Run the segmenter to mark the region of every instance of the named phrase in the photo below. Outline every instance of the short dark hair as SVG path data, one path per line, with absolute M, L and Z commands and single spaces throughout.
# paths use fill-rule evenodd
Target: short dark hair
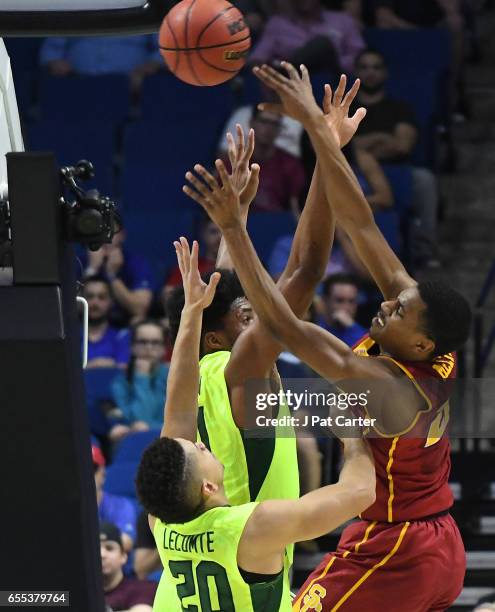
M 149 445 L 143 454 L 136 474 L 136 488 L 138 497 L 146 512 L 166 523 L 185 523 L 196 517 L 201 511 L 202 501 L 199 493 L 200 489 L 198 479 L 198 495 L 194 495 L 195 482 L 190 463 L 184 449 L 178 441 L 172 438 L 162 437 Z
M 243 289 L 235 272 L 231 270 L 218 269 L 221 274 L 221 278 L 217 286 L 214 298 L 211 305 L 204 311 L 201 335 L 201 342 L 206 333 L 210 331 L 221 331 L 224 327 L 224 321 L 225 317 L 229 312 L 234 301 L 245 296 Z M 168 317 L 170 334 L 172 343 L 175 343 L 180 323 L 181 313 L 184 306 L 184 292 L 183 287 L 181 284 L 173 290 L 167 301 L 166 310 Z M 202 275 L 203 280 L 208 283 L 213 271 Z
M 435 342 L 434 357 L 446 354 L 457 350 L 463 346 L 469 337 L 471 327 L 472 315 L 470 305 L 464 296 L 442 281 L 435 280 L 418 283 L 418 290 L 421 298 L 426 305 L 426 309 L 423 314 L 423 320 L 424 332 Z
M 354 286 L 359 290 L 360 283 L 356 276 L 348 273 L 337 273 L 331 275 L 327 277 L 323 283 L 322 290 L 324 296 L 328 296 L 335 285 L 340 284 L 349 284 Z
M 109 282 L 104 276 L 100 275 L 91 275 L 84 279 L 84 283 L 83 284 L 85 288 L 87 284 L 92 283 L 100 283 L 104 284 L 107 288 L 110 294 L 111 295 L 112 295 L 112 291 L 111 286 Z

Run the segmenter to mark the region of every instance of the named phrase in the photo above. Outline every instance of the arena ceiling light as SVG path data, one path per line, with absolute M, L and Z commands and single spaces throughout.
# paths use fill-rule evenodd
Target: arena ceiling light
M 158 31 L 163 18 L 174 3 L 172 0 L 0 0 L 0 36 L 26 36 L 73 35 L 132 34 L 148 33 Z

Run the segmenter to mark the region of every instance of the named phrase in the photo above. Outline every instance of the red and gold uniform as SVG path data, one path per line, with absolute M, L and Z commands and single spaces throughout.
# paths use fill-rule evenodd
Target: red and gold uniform
M 361 515 L 362 520 L 352 524 L 344 530 L 336 552 L 328 554 L 305 582 L 294 601 L 293 610 L 299 612 L 396 612 L 439 612 L 448 609 L 462 589 L 465 570 L 465 551 L 457 526 L 448 512 L 454 501 L 448 482 L 450 470 L 450 444 L 445 432 L 449 418 L 449 400 L 456 374 L 456 354 L 451 353 L 427 362 L 399 362 L 387 356 L 372 354 L 379 347 L 367 335 L 353 350 L 364 358 L 387 359 L 394 362 L 411 381 L 424 399 L 424 406 L 408 429 L 390 437 L 376 429 L 368 438 L 374 456 L 377 477 L 376 502 Z

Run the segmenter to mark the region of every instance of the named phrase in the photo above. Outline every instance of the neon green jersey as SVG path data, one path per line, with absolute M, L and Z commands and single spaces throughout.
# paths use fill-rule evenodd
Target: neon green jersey
M 246 524 L 258 503 L 250 503 L 239 506 L 214 508 L 185 524 L 165 524 L 159 520 L 155 521 L 154 536 L 164 569 L 161 583 L 154 602 L 153 612 L 174 612 L 178 611 L 211 612 L 291 612 L 290 592 L 283 571 L 271 582 L 251 584 L 245 582 L 238 568 L 237 559 L 238 545 Z M 176 603 L 178 597 L 180 604 Z
M 247 436 L 237 426 L 234 421 L 224 372 L 230 358 L 230 351 L 220 351 L 204 356 L 200 362 L 200 374 L 201 378 L 198 415 L 198 431 L 200 440 L 210 449 L 224 466 L 224 486 L 227 497 L 232 505 L 238 505 L 256 501 L 275 499 L 297 499 L 299 495 L 299 479 L 295 433 L 291 427 L 280 427 L 275 429 L 274 436 L 254 438 Z M 285 404 L 281 403 L 278 416 L 290 416 L 290 412 Z

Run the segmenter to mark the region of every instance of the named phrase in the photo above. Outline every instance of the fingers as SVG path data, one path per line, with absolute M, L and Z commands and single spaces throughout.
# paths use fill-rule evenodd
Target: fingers
M 341 75 L 338 86 L 335 92 L 334 96 L 333 105 L 336 106 L 340 106 L 345 92 L 347 79 L 345 75 Z
M 221 159 L 217 159 L 215 163 L 216 168 L 219 174 L 222 185 L 224 189 L 232 189 L 231 181 L 224 164 Z
M 283 68 L 287 73 L 292 81 L 300 81 L 301 79 L 299 72 L 296 69 L 292 64 L 288 62 L 283 61 L 282 60 L 281 65 Z
M 304 64 L 301 64 L 300 68 L 303 82 L 307 85 L 311 87 L 311 82 L 309 72 L 307 68 Z
M 212 302 L 219 282 L 222 275 L 218 272 L 214 272 L 211 276 L 209 282 L 204 291 L 203 300 L 203 308 L 207 308 Z
M 245 141 L 244 132 L 240 124 L 236 124 L 237 137 L 238 141 L 237 146 L 237 160 L 241 159 L 245 148 Z
M 254 129 L 250 128 L 248 136 L 248 141 L 247 146 L 245 152 L 245 160 L 248 161 L 252 156 L 254 151 L 255 143 L 255 134 Z
M 182 246 L 179 241 L 175 241 L 173 242 L 176 252 L 177 259 L 181 275 L 183 280 L 185 279 L 185 270 L 182 251 Z
M 199 247 L 198 243 L 195 239 L 193 242 L 192 251 L 191 253 L 189 265 L 190 265 L 190 270 L 199 274 L 198 263 L 199 251 Z
M 333 95 L 331 86 L 329 84 L 325 84 L 324 89 L 323 109 L 325 114 L 329 114 L 331 110 L 332 102 L 332 95 Z
M 359 107 L 356 111 L 351 120 L 355 126 L 357 131 L 357 128 L 362 121 L 365 117 L 367 113 L 367 110 L 363 107 Z
M 212 192 L 218 190 L 218 184 L 214 177 L 200 164 L 196 164 L 193 169 L 201 176 L 204 181 L 209 187 Z
M 264 64 L 261 68 L 257 67 L 253 68 L 253 73 L 266 85 L 270 88 L 278 92 L 283 91 L 285 86 L 291 81 L 270 67 L 265 65 Z
M 208 201 L 206 197 L 203 196 L 186 185 L 182 187 L 183 192 L 189 197 L 201 205 L 204 210 L 209 213 L 211 209 L 211 205 Z
M 228 145 L 227 149 L 229 160 L 231 164 L 233 168 L 236 161 L 236 146 L 234 138 L 230 131 L 227 134 L 227 141 Z
M 211 190 L 206 186 L 204 182 L 200 181 L 198 177 L 195 176 L 192 172 L 188 171 L 185 176 L 185 177 L 191 184 L 203 197 L 207 198 L 211 194 Z
M 257 164 L 253 164 L 251 167 L 251 173 L 248 182 L 246 186 L 245 191 L 251 201 L 255 198 L 259 186 L 260 166 Z
M 184 267 L 186 275 L 188 275 L 190 271 L 191 267 L 191 257 L 189 245 L 187 239 L 181 235 L 180 241 L 182 248 L 182 252 Z
M 346 95 L 343 101 L 343 105 L 344 107 L 349 108 L 356 96 L 359 90 L 360 86 L 360 80 L 356 79 L 353 85 Z

